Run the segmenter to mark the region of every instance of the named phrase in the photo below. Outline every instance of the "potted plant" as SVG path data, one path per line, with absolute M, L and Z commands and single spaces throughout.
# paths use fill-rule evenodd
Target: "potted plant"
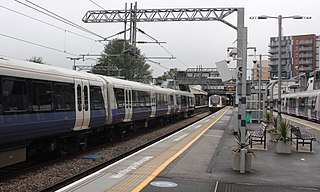
M 241 142 L 241 138 L 239 132 L 239 131 L 234 134 L 236 141 L 237 146 L 232 148 L 233 166 L 233 170 L 238 171 L 240 170 L 240 160 Z M 249 150 L 249 143 L 250 139 L 248 135 L 246 134 L 245 142 L 245 146 L 244 147 L 246 152 L 245 155 L 245 171 L 250 172 L 251 170 L 251 160 L 254 153 L 250 148 Z
M 278 125 L 277 118 L 271 117 L 271 121 L 270 119 L 271 125 L 270 123 L 267 129 L 267 132 L 269 136 L 269 140 L 273 142 L 275 142 L 277 138 L 277 129 L 276 129 Z
M 272 114 L 268 111 L 266 111 L 265 116 L 265 123 L 270 124 L 272 119 Z
M 291 153 L 291 141 L 290 134 L 291 128 L 289 122 L 290 121 L 283 120 L 278 124 L 277 128 L 277 132 L 276 147 L 278 153 L 284 153 L 288 154 Z

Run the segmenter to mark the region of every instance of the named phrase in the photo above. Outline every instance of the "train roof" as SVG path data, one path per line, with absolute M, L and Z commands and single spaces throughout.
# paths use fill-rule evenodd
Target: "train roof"
M 144 90 L 148 90 L 152 89 L 152 86 L 147 84 L 145 84 L 138 82 L 126 80 L 120 79 L 113 77 L 106 76 L 100 75 L 99 76 L 103 79 L 109 84 L 113 85 L 114 87 L 118 87 L 122 88 L 126 86 L 129 86 L 134 89 Z
M 21 60 L 16 59 L 2 56 L 0 56 L 0 74 L 5 75 L 12 76 L 16 76 L 28 78 L 34 78 L 47 80 L 60 81 L 73 80 L 73 78 L 85 79 L 92 81 L 101 81 L 98 76 L 89 73 L 72 70 L 59 67 L 42 64 Z
M 294 93 L 284 94 L 281 96 L 285 98 L 292 97 L 301 97 L 310 96 L 314 96 L 320 94 L 320 90 L 312 90 L 308 91 L 298 92 Z

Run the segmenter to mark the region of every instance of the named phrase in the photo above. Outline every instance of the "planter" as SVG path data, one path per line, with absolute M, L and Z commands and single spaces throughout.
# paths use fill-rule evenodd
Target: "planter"
M 289 141 L 285 142 L 278 140 L 276 144 L 276 147 L 277 153 L 281 153 L 290 154 L 291 152 L 291 142 Z
M 269 141 L 275 142 L 277 138 L 277 136 L 276 132 L 269 132 L 268 135 Z
M 235 171 L 239 171 L 240 169 L 240 153 L 236 153 L 234 152 L 232 153 L 233 161 L 233 170 Z M 251 172 L 251 161 L 253 154 L 254 153 L 246 153 L 245 156 L 245 171 L 250 172 Z

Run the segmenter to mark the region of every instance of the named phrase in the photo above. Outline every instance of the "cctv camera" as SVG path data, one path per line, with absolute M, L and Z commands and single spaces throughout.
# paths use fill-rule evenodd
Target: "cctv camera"
M 225 60 L 227 63 L 228 65 L 231 61 L 230 56 L 229 58 L 228 56 Z
M 255 58 L 252 59 L 252 60 L 254 64 L 257 63 L 257 59 Z
M 229 56 L 235 58 L 238 52 L 236 48 L 234 48 L 229 52 Z

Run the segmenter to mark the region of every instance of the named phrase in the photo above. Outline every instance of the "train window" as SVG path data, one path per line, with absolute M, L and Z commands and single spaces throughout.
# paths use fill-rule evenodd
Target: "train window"
M 116 88 L 114 88 L 114 92 L 116 101 L 118 108 L 124 108 L 124 89 Z
M 74 89 L 72 85 L 67 84 L 63 84 L 57 83 L 58 84 L 54 84 L 54 106 L 55 110 L 63 110 L 67 111 L 74 110 Z
M 140 101 L 138 95 L 138 91 L 132 90 L 132 103 L 133 107 L 140 107 Z
M 186 96 L 181 96 L 181 104 L 182 106 L 186 106 L 187 104 L 187 100 Z
M 1 81 L 0 86 L 0 113 L 1 115 L 3 110 L 2 103 L 2 92 L 3 94 L 2 89 L 2 81 L 0 78 L 0 83 Z
M 312 97 L 311 100 L 311 109 L 315 109 L 316 103 L 316 97 Z
M 158 94 L 156 94 L 156 105 L 159 106 L 161 105 L 160 99 L 160 95 Z
M 181 97 L 178 95 L 176 95 L 176 99 L 177 105 L 181 105 Z
M 306 106 L 307 102 L 307 98 L 299 98 L 298 102 L 299 106 L 299 108 L 304 108 Z
M 167 95 L 163 95 L 164 99 L 164 105 L 167 106 L 168 104 L 168 96 Z
M 174 96 L 172 95 L 170 95 L 170 101 L 171 105 L 174 105 Z
M 147 107 L 150 107 L 151 105 L 151 94 L 149 92 L 145 92 L 145 102 Z
M 137 97 L 139 104 L 140 107 L 150 106 L 150 96 L 147 92 L 141 91 L 137 91 L 138 95 L 138 99 Z
M 15 112 L 26 111 L 27 109 L 27 85 L 26 81 L 13 79 L 3 79 L 2 83 L 3 109 L 4 112 Z
M 84 87 L 84 110 L 87 111 L 88 111 L 89 105 L 88 106 L 89 102 L 88 87 L 86 84 Z
M 165 95 L 161 94 L 157 94 L 157 98 L 156 96 L 157 100 L 157 106 L 162 106 L 166 105 L 165 102 L 166 104 L 165 99 Z
M 90 86 L 90 106 L 91 110 L 96 110 L 105 108 L 104 107 L 104 101 L 103 99 L 101 87 L 95 86 Z
M 296 99 L 294 98 L 290 98 L 289 103 L 289 107 L 294 108 L 296 107 Z
M 81 90 L 81 85 L 78 84 L 77 87 L 77 99 L 78 111 L 82 111 L 82 105 Z
M 53 110 L 52 103 L 52 85 L 51 83 L 43 82 L 32 82 L 31 85 L 31 94 L 32 110 L 35 111 L 49 111 Z

